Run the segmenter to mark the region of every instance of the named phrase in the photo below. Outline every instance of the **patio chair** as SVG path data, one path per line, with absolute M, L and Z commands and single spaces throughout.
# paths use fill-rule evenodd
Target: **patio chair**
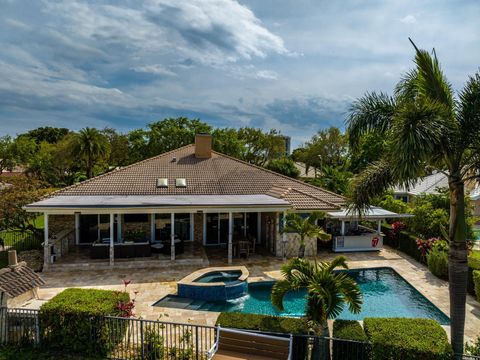
M 208 353 L 208 360 L 291 360 L 292 356 L 292 334 L 288 337 L 280 337 L 262 334 L 227 328 L 218 327 L 217 330 L 216 342 Z
M 249 255 L 249 249 L 250 245 L 248 240 L 240 240 L 238 243 L 238 257 L 241 257 L 242 253 L 247 259 Z

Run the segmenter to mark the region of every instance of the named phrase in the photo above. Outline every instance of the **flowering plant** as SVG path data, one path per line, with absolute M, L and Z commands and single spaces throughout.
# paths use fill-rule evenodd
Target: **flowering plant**
M 418 238 L 416 240 L 417 247 L 419 251 L 420 251 L 423 258 L 425 258 L 425 257 L 430 250 L 431 250 L 433 246 L 440 238 L 430 238 L 426 240 L 425 240 Z
M 136 297 L 139 291 L 135 290 L 134 293 L 134 298 L 126 302 L 124 301 L 118 301 L 116 307 L 119 312 L 119 317 L 129 318 L 135 316 L 134 312 Z M 122 292 L 126 293 L 128 285 L 131 283 L 131 280 L 124 279 L 123 281 L 124 287 L 124 291 Z
M 404 223 L 400 221 L 395 221 L 397 222 L 392 223 L 391 227 L 395 234 L 396 234 L 405 229 L 406 227 Z

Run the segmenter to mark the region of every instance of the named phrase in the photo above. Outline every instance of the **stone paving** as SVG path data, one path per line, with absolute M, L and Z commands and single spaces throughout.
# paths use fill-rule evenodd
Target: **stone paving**
M 152 307 L 154 303 L 166 295 L 176 293 L 176 281 L 200 268 L 189 266 L 176 266 L 163 269 L 121 269 L 90 271 L 76 271 L 49 272 L 42 275 L 47 284 L 38 290 L 39 299 L 26 303 L 24 307 L 37 308 L 43 303 L 68 287 L 78 287 L 123 290 L 123 279 L 128 279 L 132 281 L 128 288 L 133 294 L 134 289 L 138 291 L 136 298 L 136 316 L 152 320 L 160 319 L 174 322 L 195 323 L 211 325 L 215 323 L 218 313 L 168 308 Z M 345 253 L 350 268 L 387 267 L 393 268 L 439 308 L 448 315 L 449 311 L 449 304 L 448 283 L 433 276 L 424 265 L 401 253 L 389 248 L 384 248 L 380 252 L 360 253 Z M 235 259 L 232 265 L 245 265 L 250 273 L 249 281 L 276 279 L 281 277 L 279 269 L 283 261 L 277 258 L 254 256 L 248 260 L 242 259 Z M 466 338 L 472 339 L 480 335 L 480 305 L 472 296 L 468 296 L 465 331 Z M 317 257 L 323 260 L 329 260 L 338 254 L 326 253 Z M 209 266 L 225 265 L 212 261 Z

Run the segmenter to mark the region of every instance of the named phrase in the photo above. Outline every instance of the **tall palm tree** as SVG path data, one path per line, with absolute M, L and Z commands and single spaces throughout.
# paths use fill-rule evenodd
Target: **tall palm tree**
M 389 144 L 388 149 L 380 160 L 369 165 L 353 182 L 352 199 L 354 206 L 360 211 L 371 203 L 372 199 L 395 185 L 410 186 L 429 169 L 435 169 L 448 175 L 450 203 L 449 242 L 449 275 L 451 334 L 451 340 L 454 351 L 459 354 L 463 352 L 466 292 L 467 288 L 467 252 L 466 241 L 467 227 L 465 218 L 464 183 L 471 179 L 478 179 L 480 171 L 480 73 L 470 76 L 461 92 L 456 97 L 439 64 L 435 51 L 431 54 L 416 47 L 410 39 L 415 50 L 415 67 L 402 78 L 396 86 L 393 97 L 383 93 L 368 93 L 353 104 L 347 122 L 350 144 L 353 151 L 363 135 L 374 132 L 383 135 Z
M 108 140 L 101 132 L 94 128 L 87 127 L 80 130 L 73 140 L 73 151 L 74 155 L 79 157 L 84 161 L 87 178 L 91 178 L 93 175 L 94 166 L 107 157 L 109 153 L 110 149 Z
M 282 266 L 281 271 L 284 279 L 276 282 L 272 289 L 271 298 L 272 304 L 281 311 L 284 311 L 283 300 L 286 294 L 291 291 L 297 291 L 303 289 L 307 289 L 307 295 L 306 316 L 317 335 L 329 337 L 329 332 L 327 319 L 337 317 L 346 305 L 352 313 L 359 313 L 363 302 L 363 298 L 358 285 L 346 272 L 333 272 L 335 268 L 340 267 L 344 269 L 348 269 L 345 256 L 339 256 L 330 262 L 311 262 L 305 259 L 295 258 Z
M 314 237 L 319 238 L 323 240 L 331 240 L 331 235 L 324 232 L 322 228 L 317 225 L 317 221 L 323 218 L 324 214 L 320 212 L 314 212 L 305 218 L 296 213 L 287 213 L 285 221 L 285 225 L 282 232 L 289 233 L 295 233 L 299 235 L 300 239 L 300 244 L 298 252 L 298 257 L 303 258 L 305 254 L 305 238 L 310 237 Z

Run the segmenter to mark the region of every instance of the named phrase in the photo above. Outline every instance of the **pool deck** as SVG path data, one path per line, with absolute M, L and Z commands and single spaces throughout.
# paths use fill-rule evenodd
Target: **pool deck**
M 68 287 L 77 287 L 118 290 L 124 291 L 123 279 L 130 279 L 131 283 L 128 288 L 132 296 L 134 290 L 138 291 L 136 298 L 135 316 L 146 319 L 214 325 L 219 313 L 157 307 L 151 306 L 163 297 L 176 292 L 176 281 L 201 268 L 193 266 L 176 266 L 163 269 L 121 269 L 90 271 L 76 271 L 48 272 L 41 275 L 47 283 L 38 290 L 39 299 L 28 302 L 23 306 L 29 308 L 37 308 L 43 303 Z M 449 315 L 449 302 L 448 283 L 432 275 L 425 266 L 404 254 L 387 247 L 378 252 L 358 253 L 345 253 L 350 268 L 355 269 L 378 267 L 392 267 L 421 293 L 446 314 Z M 284 262 L 280 259 L 268 257 L 262 258 L 258 257 L 247 260 L 234 259 L 233 266 L 246 266 L 250 274 L 249 281 L 277 280 L 281 278 L 280 267 Z M 473 339 L 480 335 L 480 304 L 470 294 L 467 299 L 465 334 L 468 339 Z M 341 254 L 325 253 L 318 255 L 317 260 L 329 260 Z M 212 266 L 226 266 L 221 263 L 216 264 L 211 262 Z

